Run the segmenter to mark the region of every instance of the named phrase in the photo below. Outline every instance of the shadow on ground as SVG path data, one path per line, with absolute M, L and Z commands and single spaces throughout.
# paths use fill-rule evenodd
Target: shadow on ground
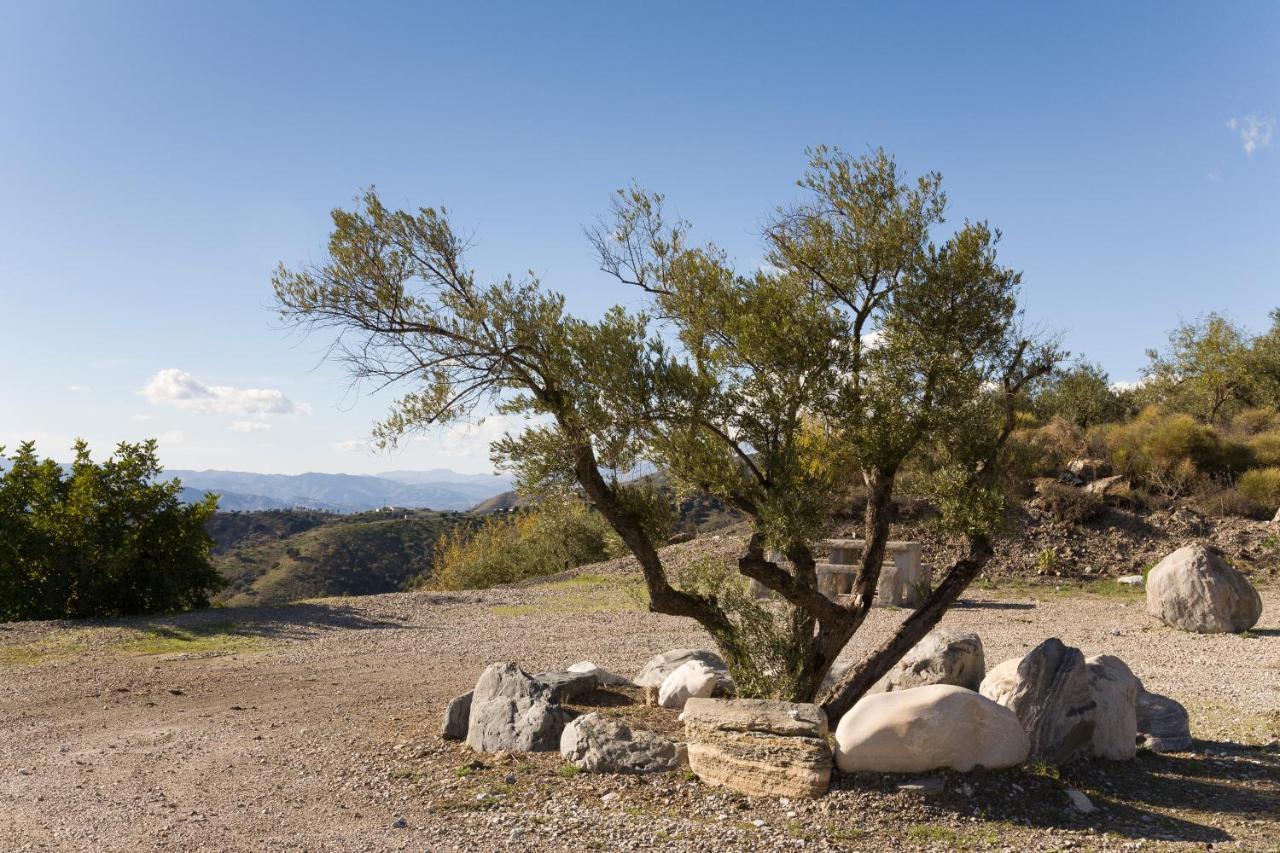
M 984 773 L 946 774 L 945 791 L 928 799 L 934 807 L 961 816 L 1033 827 L 1088 831 L 1133 839 L 1151 839 L 1208 844 L 1237 840 L 1227 830 L 1199 821 L 1200 814 L 1225 814 L 1247 819 L 1273 816 L 1280 807 L 1280 753 L 1274 748 L 1196 741 L 1194 754 L 1163 755 L 1143 751 L 1129 762 L 1082 761 L 1056 771 L 1016 770 Z M 905 782 L 919 781 L 912 777 L 856 774 L 835 779 L 833 787 L 894 793 Z M 1071 807 L 1065 792 L 1069 787 L 1083 791 L 1099 810 L 1087 815 Z

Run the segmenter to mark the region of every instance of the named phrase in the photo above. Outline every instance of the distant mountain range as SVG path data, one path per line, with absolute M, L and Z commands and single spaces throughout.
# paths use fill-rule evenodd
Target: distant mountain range
M 341 513 L 361 512 L 386 507 L 464 510 L 511 488 L 511 479 L 505 476 L 464 474 L 447 469 L 420 471 L 393 471 L 375 475 L 359 475 L 312 473 L 286 475 L 214 470 L 201 471 L 169 469 L 165 474 L 182 482 L 184 499 L 198 501 L 207 491 L 219 494 L 219 510 L 228 511 L 305 508 Z

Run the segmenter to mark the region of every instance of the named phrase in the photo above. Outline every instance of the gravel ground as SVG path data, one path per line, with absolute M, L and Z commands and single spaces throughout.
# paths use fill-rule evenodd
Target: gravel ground
M 464 594 L 409 593 L 87 624 L 31 623 L 0 627 L 0 850 L 239 850 L 735 849 L 886 850 L 911 849 L 1159 849 L 1165 845 L 1280 850 L 1280 587 L 1263 586 L 1264 618 L 1250 636 L 1196 636 L 1157 626 L 1144 614 L 1140 596 L 1021 586 L 974 589 L 943 623 L 980 632 L 991 666 L 1054 635 L 1090 654 L 1121 656 L 1151 689 L 1181 700 L 1190 710 L 1196 751 L 1178 756 L 1143 755 L 1128 763 L 1084 762 L 1061 770 L 938 775 L 944 790 L 930 796 L 898 788 L 908 777 L 837 776 L 831 794 L 812 803 L 745 798 L 698 784 L 683 772 L 639 778 L 574 775 L 556 755 L 478 756 L 437 736 L 441 710 L 448 699 L 470 688 L 485 664 L 513 658 L 532 672 L 586 659 L 629 676 L 652 654 L 677 646 L 707 646 L 707 637 L 691 622 L 644 612 L 623 560 L 530 586 Z M 607 710 L 664 728 L 674 726 L 619 692 L 600 697 Z M 890 632 L 904 612 L 878 609 L 855 641 L 863 647 Z M 1066 787 L 1084 789 L 1100 810 L 1085 816 L 1068 807 Z

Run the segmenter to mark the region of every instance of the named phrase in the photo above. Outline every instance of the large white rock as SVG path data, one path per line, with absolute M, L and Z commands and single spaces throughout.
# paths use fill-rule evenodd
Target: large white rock
M 977 690 L 985 674 L 984 652 L 981 640 L 976 633 L 939 628 L 926 635 L 890 672 L 885 680 L 884 691 L 889 692 L 933 684 L 948 684 Z
M 690 698 L 710 698 L 715 691 L 719 678 L 718 673 L 699 660 L 689 660 L 672 672 L 663 680 L 658 693 L 658 703 L 661 707 L 678 710 L 683 709 Z
M 1177 550 L 1166 557 L 1147 575 L 1147 612 L 1170 626 L 1197 633 L 1243 632 L 1257 623 L 1262 611 L 1262 601 L 1257 591 L 1245 577 L 1228 564 L 1219 552 L 1202 545 L 1190 545 Z
M 910 689 L 865 696 L 840 721 L 835 732 L 835 763 L 843 772 L 870 772 L 917 773 L 947 767 L 964 773 L 979 767 L 990 769 L 1016 766 L 1026 759 L 1031 745 L 1015 713 L 971 690 L 952 685 L 929 685 Z
M 723 659 L 714 652 L 704 650 L 674 649 L 651 657 L 631 681 L 638 687 L 659 687 L 669 674 L 690 660 L 698 660 L 715 670 L 727 673 L 727 667 Z
M 1095 724 L 1092 739 L 1092 752 L 1096 756 L 1112 760 L 1128 760 L 1134 758 L 1136 751 L 1137 725 L 1136 703 L 1140 683 L 1123 661 L 1113 656 L 1103 655 L 1086 659 L 1090 686 L 1097 706 L 1094 712 Z

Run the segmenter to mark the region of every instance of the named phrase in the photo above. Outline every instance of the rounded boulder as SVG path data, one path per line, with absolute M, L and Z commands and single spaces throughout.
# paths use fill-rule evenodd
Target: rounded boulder
M 836 730 L 835 764 L 844 772 L 918 773 L 947 767 L 964 773 L 980 767 L 990 769 L 1017 766 L 1027 758 L 1031 745 L 1015 713 L 971 690 L 953 685 L 931 685 L 863 697 L 840 721 Z

